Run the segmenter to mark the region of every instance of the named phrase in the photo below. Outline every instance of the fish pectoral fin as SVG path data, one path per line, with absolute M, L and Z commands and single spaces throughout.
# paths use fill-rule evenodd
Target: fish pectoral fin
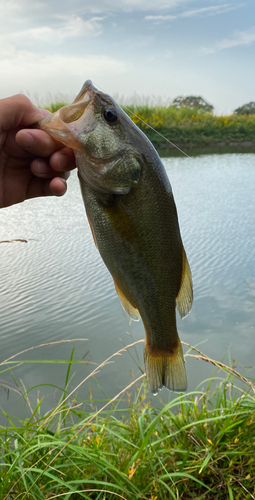
M 87 211 L 86 210 L 87 217 L 91 231 L 95 245 L 98 250 L 98 247 L 95 235 L 92 224 L 88 215 Z
M 138 310 L 133 306 L 131 304 L 128 300 L 124 294 L 120 289 L 114 279 L 114 282 L 115 288 L 122 306 L 123 308 L 127 313 L 131 319 L 135 321 L 139 321 L 140 319 L 140 314 Z
M 184 362 L 181 342 L 180 342 L 179 337 L 177 345 L 173 350 L 173 352 L 165 352 L 152 350 L 146 340 L 144 350 L 144 357 L 147 381 L 153 395 L 157 395 L 158 391 L 162 389 L 164 385 L 168 389 L 177 392 L 184 392 L 187 388 L 187 383 L 186 372 Z
M 190 311 L 192 307 L 193 300 L 192 277 L 190 268 L 184 248 L 183 249 L 183 258 L 182 271 L 181 284 L 176 300 L 177 307 L 180 314 L 181 318 L 184 318 Z
M 112 227 L 118 235 L 122 239 L 131 243 L 135 242 L 138 237 L 135 225 L 124 205 L 119 201 L 121 200 L 116 200 L 113 205 L 103 207 L 110 223 Z

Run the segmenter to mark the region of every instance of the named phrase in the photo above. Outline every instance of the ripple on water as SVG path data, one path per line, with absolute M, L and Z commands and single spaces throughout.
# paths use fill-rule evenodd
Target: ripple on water
M 255 218 L 253 185 L 255 185 L 254 155 L 240 155 L 219 155 L 203 156 L 193 159 L 176 158 L 173 166 L 171 159 L 168 159 L 164 162 L 173 187 L 174 194 L 178 209 L 181 230 L 191 265 L 196 292 L 197 296 L 206 295 L 214 286 L 215 282 L 221 281 L 232 290 L 235 282 L 240 286 L 240 282 L 249 277 L 253 273 L 255 256 L 254 237 Z

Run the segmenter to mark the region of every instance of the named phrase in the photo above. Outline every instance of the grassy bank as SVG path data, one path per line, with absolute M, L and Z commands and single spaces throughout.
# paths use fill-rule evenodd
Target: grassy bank
M 52 499 L 59 498 L 75 500 L 82 499 L 149 499 L 153 500 L 176 499 L 221 499 L 255 499 L 254 453 L 255 439 L 255 381 L 241 376 L 232 368 L 211 360 L 199 351 L 193 348 L 185 355 L 197 358 L 197 363 L 208 362 L 214 365 L 215 374 L 197 390 L 183 395 L 172 394 L 168 404 L 164 404 L 159 394 L 156 401 L 157 408 L 151 407 L 151 395 L 148 391 L 144 374 L 135 380 L 112 400 L 106 400 L 98 411 L 93 407 L 99 404 L 90 397 L 90 412 L 84 411 L 85 405 L 77 402 L 68 390 L 68 386 L 72 365 L 72 357 L 67 363 L 67 375 L 62 397 L 57 407 L 47 414 L 41 415 L 41 400 L 33 408 L 28 391 L 22 395 L 31 412 L 31 417 L 21 422 L 10 415 L 5 415 L 9 425 L 0 428 L 0 500 L 21 499 Z M 112 356 L 126 352 L 125 348 Z M 9 369 L 6 362 L 3 370 Z M 95 374 L 98 367 L 90 374 Z
M 205 112 L 201 113 L 194 109 L 184 108 L 177 109 L 172 106 L 167 108 L 161 107 L 150 108 L 146 106 L 140 106 L 136 107 L 129 107 L 129 111 L 125 110 L 136 124 L 144 131 L 156 148 L 160 148 L 164 147 L 168 149 L 172 147 L 165 139 L 180 146 L 186 147 L 200 147 L 207 146 L 216 147 L 220 145 L 225 146 L 232 146 L 245 145 L 250 146 L 255 145 L 255 115 L 240 115 L 218 116 Z M 149 125 L 153 127 L 155 131 L 150 128 Z M 157 134 L 158 131 L 161 135 Z
M 144 133 L 145 133 L 156 148 L 161 150 L 164 149 L 168 150 L 172 148 L 171 142 L 179 146 L 187 149 L 197 147 L 201 148 L 206 147 L 216 148 L 217 147 L 250 147 L 255 146 L 255 115 L 239 115 L 219 116 L 206 112 L 200 112 L 196 109 L 184 108 L 177 109 L 173 106 L 154 106 L 133 105 L 126 107 L 122 106 L 124 110 Z M 54 112 L 66 103 L 56 103 L 51 105 L 47 108 Z

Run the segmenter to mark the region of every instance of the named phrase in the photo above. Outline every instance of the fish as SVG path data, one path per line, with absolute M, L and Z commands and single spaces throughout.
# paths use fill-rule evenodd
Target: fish
M 74 149 L 76 165 L 86 212 L 95 244 L 105 264 L 112 276 L 114 284 L 122 306 L 133 321 L 142 318 L 145 331 L 144 358 L 147 381 L 154 396 L 164 387 L 177 392 L 183 392 L 188 388 L 182 346 L 177 330 L 176 319 L 176 305 L 182 319 L 188 314 L 192 306 L 193 297 L 191 272 L 180 234 L 177 211 L 169 178 L 157 152 L 146 136 L 133 122 L 112 97 L 97 89 L 90 80 L 87 80 L 72 104 L 65 106 L 39 122 L 39 127 L 55 139 Z

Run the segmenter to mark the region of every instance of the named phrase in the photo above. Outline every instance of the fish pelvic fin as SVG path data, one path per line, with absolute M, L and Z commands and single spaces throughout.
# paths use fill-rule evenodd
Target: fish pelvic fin
M 114 282 L 115 288 L 122 306 L 123 308 L 127 313 L 131 319 L 135 321 L 139 321 L 140 319 L 140 314 L 138 310 L 130 303 L 115 281 L 114 279 Z
M 190 311 L 192 307 L 193 300 L 192 277 L 190 268 L 184 248 L 183 249 L 183 256 L 182 271 L 181 284 L 176 300 L 177 307 L 180 314 L 181 318 L 184 318 Z
M 164 385 L 166 388 L 175 392 L 184 392 L 187 388 L 187 380 L 181 343 L 178 337 L 178 343 L 171 353 L 159 351 L 153 351 L 149 345 L 145 342 L 144 356 L 147 380 L 153 395 L 157 395 L 158 391 L 162 389 Z

